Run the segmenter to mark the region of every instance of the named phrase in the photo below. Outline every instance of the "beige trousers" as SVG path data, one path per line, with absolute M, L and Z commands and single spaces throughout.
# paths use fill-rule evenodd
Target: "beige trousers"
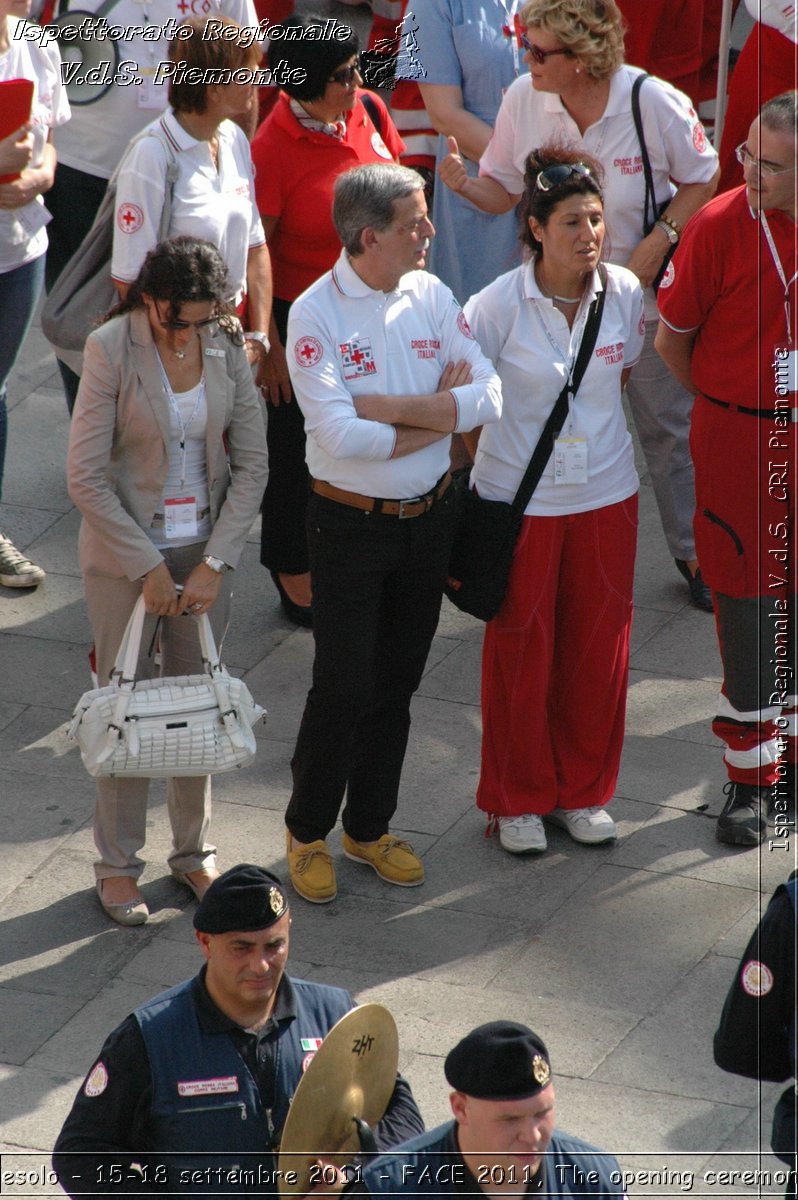
M 94 837 L 99 856 L 94 868 L 97 879 L 127 875 L 138 878 L 145 864 L 138 854 L 145 842 L 149 779 L 104 778 L 98 780 L 94 818 Z M 175 778 L 167 780 L 167 806 L 174 844 L 167 863 L 172 871 L 190 872 L 215 865 L 215 847 L 208 842 L 211 813 L 211 781 L 209 776 Z M 108 682 L 125 626 L 143 588 L 140 581 L 85 574 L 84 581 L 88 611 L 95 644 L 98 678 L 101 686 Z M 158 634 L 162 664 L 156 669 L 151 653 L 158 618 L 148 616 L 144 625 L 137 677 L 186 675 L 203 670 L 196 622 L 188 616 L 162 619 Z M 175 582 L 185 580 L 204 552 L 204 543 L 162 551 Z M 218 646 L 228 623 L 231 594 L 231 574 L 225 573 L 217 601 L 209 615 Z

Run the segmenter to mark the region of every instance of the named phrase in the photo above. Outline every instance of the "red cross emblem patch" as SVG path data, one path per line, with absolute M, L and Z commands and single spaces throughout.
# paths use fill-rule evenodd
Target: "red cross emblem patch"
M 138 206 L 129 202 L 124 202 L 119 207 L 117 211 L 117 225 L 123 233 L 132 234 L 138 231 L 143 226 L 143 212 Z
M 350 380 L 356 378 L 375 374 L 377 369 L 369 339 L 358 339 L 339 344 L 339 351 L 341 358 L 344 380 Z
M 323 349 L 321 343 L 315 338 L 308 335 L 304 335 L 297 340 L 294 347 L 294 354 L 297 364 L 303 367 L 309 367 L 313 366 L 321 360 L 323 353 Z

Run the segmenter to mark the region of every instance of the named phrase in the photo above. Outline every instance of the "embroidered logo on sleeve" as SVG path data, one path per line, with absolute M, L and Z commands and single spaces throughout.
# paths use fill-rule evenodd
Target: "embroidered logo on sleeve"
M 99 1061 L 92 1070 L 87 1079 L 84 1086 L 84 1094 L 89 1098 L 93 1098 L 102 1094 L 106 1089 L 108 1085 L 108 1073 L 106 1068 L 102 1061 Z
M 311 367 L 320 361 L 323 355 L 323 349 L 321 343 L 315 338 L 308 335 L 304 335 L 297 340 L 294 347 L 294 353 L 295 359 L 298 365 L 304 367 Z
M 457 321 L 458 328 L 463 335 L 472 340 L 475 340 L 467 320 L 463 311 L 461 309 L 458 314 Z
M 369 339 L 358 339 L 339 344 L 343 375 L 345 380 L 376 374 L 377 369 Z
M 176 1082 L 179 1096 L 192 1097 L 190 1096 L 236 1093 L 240 1090 L 237 1076 L 229 1076 L 189 1081 Z
M 118 228 L 123 232 L 127 234 L 132 234 L 138 231 L 143 225 L 143 211 L 136 205 L 129 202 L 124 202 L 118 207 L 116 220 Z
M 701 154 L 706 148 L 707 142 L 704 128 L 699 120 L 693 127 L 692 136 L 693 143 L 696 150 Z
M 659 286 L 660 289 L 670 287 L 674 281 L 675 277 L 675 269 L 672 261 L 668 263 L 668 264 Z
M 644 310 L 640 316 L 638 327 L 638 331 L 640 336 L 645 336 L 645 327 L 646 323 Z
M 744 966 L 741 976 L 742 989 L 752 997 L 759 998 L 769 993 L 772 989 L 774 980 L 772 972 L 766 964 L 752 960 Z

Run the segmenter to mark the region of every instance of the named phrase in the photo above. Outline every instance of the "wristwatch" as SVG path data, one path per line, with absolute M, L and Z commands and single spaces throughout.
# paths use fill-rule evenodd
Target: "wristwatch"
M 217 574 L 223 574 L 231 568 L 222 560 L 217 557 L 210 555 L 203 555 L 201 561 Z
M 267 354 L 270 352 L 270 342 L 266 334 L 261 331 L 246 331 L 243 337 L 247 340 L 253 340 L 259 342 L 264 348 Z
M 676 223 L 666 216 L 662 216 L 657 220 L 655 224 L 662 229 L 671 244 L 676 245 L 680 239 L 681 229 Z

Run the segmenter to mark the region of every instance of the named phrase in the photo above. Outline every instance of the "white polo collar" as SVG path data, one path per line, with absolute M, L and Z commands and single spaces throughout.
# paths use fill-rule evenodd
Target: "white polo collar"
M 371 296 L 378 296 L 383 298 L 396 292 L 413 291 L 413 278 L 416 272 L 410 272 L 401 277 L 394 291 L 387 294 L 380 289 L 372 289 L 357 273 L 353 267 L 347 251 L 343 249 L 331 272 L 333 284 L 341 294 L 350 298 L 362 299 Z

